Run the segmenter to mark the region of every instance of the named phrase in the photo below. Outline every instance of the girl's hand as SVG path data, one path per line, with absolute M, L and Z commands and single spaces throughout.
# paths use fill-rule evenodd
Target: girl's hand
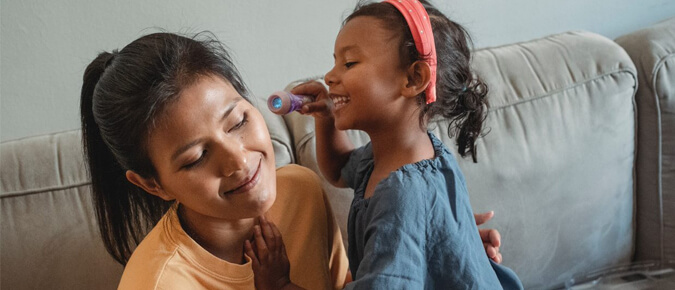
M 501 243 L 501 237 L 499 233 L 496 229 L 479 229 L 479 234 L 483 243 L 486 253 L 490 259 L 499 264 L 502 262 L 502 256 L 499 250 Z M 494 211 L 478 214 L 474 214 L 477 226 L 479 226 L 483 224 L 489 220 L 494 216 Z
M 287 289 L 297 287 L 290 282 L 290 264 L 286 252 L 285 246 L 278 228 L 271 222 L 267 221 L 264 215 L 259 218 L 260 224 L 254 226 L 254 233 L 253 242 L 245 241 L 245 252 L 252 260 L 252 264 L 256 289 Z
M 309 114 L 316 118 L 332 118 L 333 101 L 328 96 L 328 91 L 324 85 L 317 81 L 311 81 L 298 85 L 291 90 L 292 94 L 312 96 L 315 101 L 304 105 L 299 112 L 303 114 Z

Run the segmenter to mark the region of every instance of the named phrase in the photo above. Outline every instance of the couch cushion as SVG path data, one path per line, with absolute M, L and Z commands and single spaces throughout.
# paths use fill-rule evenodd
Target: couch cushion
M 675 264 L 675 246 L 672 242 L 675 238 L 675 17 L 648 28 L 617 38 L 616 42 L 626 50 L 637 67 L 639 78 L 639 87 L 636 97 L 638 109 L 637 205 L 637 222 L 638 226 L 636 256 L 637 260 L 656 260 L 666 264 Z
M 75 130 L 2 143 L 0 149 L 2 166 L 1 171 L 0 214 L 2 222 L 0 228 L 0 284 L 9 289 L 115 289 L 122 272 L 122 266 L 116 263 L 105 250 L 99 235 L 91 198 L 90 185 L 83 163 L 80 130 Z
M 495 210 L 497 216 L 487 225 L 501 230 L 504 244 L 501 250 L 505 259 L 504 264 L 518 273 L 526 288 L 546 288 L 560 285 L 569 279 L 595 269 L 630 262 L 633 253 L 634 237 L 633 208 L 633 172 L 635 133 L 633 98 L 636 87 L 636 74 L 634 66 L 624 51 L 612 41 L 596 34 L 585 32 L 569 32 L 532 41 L 475 51 L 473 66 L 490 87 L 488 98 L 491 105 L 486 123 L 490 133 L 478 141 L 479 163 L 475 164 L 468 158 L 459 161 L 466 178 L 473 208 L 477 212 Z M 295 141 L 297 162 L 317 171 L 313 118 L 290 113 L 285 119 Z M 342 214 L 343 229 L 352 192 L 325 186 L 333 197 L 336 215 Z M 447 133 L 448 121 L 438 120 L 430 124 L 430 128 L 455 152 L 457 146 Z M 369 139 L 360 132 L 349 132 L 358 146 L 364 144 Z

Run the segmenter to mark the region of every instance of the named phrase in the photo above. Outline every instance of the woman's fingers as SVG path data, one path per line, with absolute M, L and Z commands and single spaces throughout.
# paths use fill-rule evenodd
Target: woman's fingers
M 494 211 L 491 211 L 483 213 L 475 214 L 474 213 L 475 222 L 476 220 L 476 225 L 479 226 L 485 223 L 491 219 L 494 215 Z
M 501 236 L 499 232 L 497 230 L 493 229 L 479 229 L 479 234 L 481 239 L 483 243 L 488 243 L 497 248 L 501 247 Z

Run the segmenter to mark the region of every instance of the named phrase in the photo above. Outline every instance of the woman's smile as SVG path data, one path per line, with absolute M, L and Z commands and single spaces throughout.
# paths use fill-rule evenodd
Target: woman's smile
M 224 192 L 223 195 L 226 196 L 232 194 L 241 194 L 251 192 L 253 188 L 255 188 L 258 183 L 259 185 L 260 178 L 260 174 L 262 162 L 262 158 L 260 158 L 257 167 L 240 182 L 238 186 L 231 190 Z

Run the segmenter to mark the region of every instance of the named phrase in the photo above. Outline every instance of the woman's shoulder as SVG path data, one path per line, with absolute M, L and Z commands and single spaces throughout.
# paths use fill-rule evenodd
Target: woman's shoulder
M 166 268 L 165 265 L 170 262 L 178 247 L 167 235 L 166 231 L 167 227 L 167 215 L 165 215 L 140 243 L 133 253 L 125 267 L 120 283 L 119 289 L 155 289 Z
M 293 187 L 300 186 L 307 186 L 318 187 L 320 188 L 321 184 L 321 180 L 317 173 L 306 167 L 295 164 L 290 164 L 285 166 L 284 166 L 277 169 L 277 183 L 281 182 L 287 184 L 293 185 Z
M 312 204 L 323 201 L 323 191 L 321 179 L 316 173 L 309 168 L 294 164 L 290 164 L 277 169 L 277 199 L 276 204 L 283 204 L 287 206 L 300 202 L 304 204 Z

